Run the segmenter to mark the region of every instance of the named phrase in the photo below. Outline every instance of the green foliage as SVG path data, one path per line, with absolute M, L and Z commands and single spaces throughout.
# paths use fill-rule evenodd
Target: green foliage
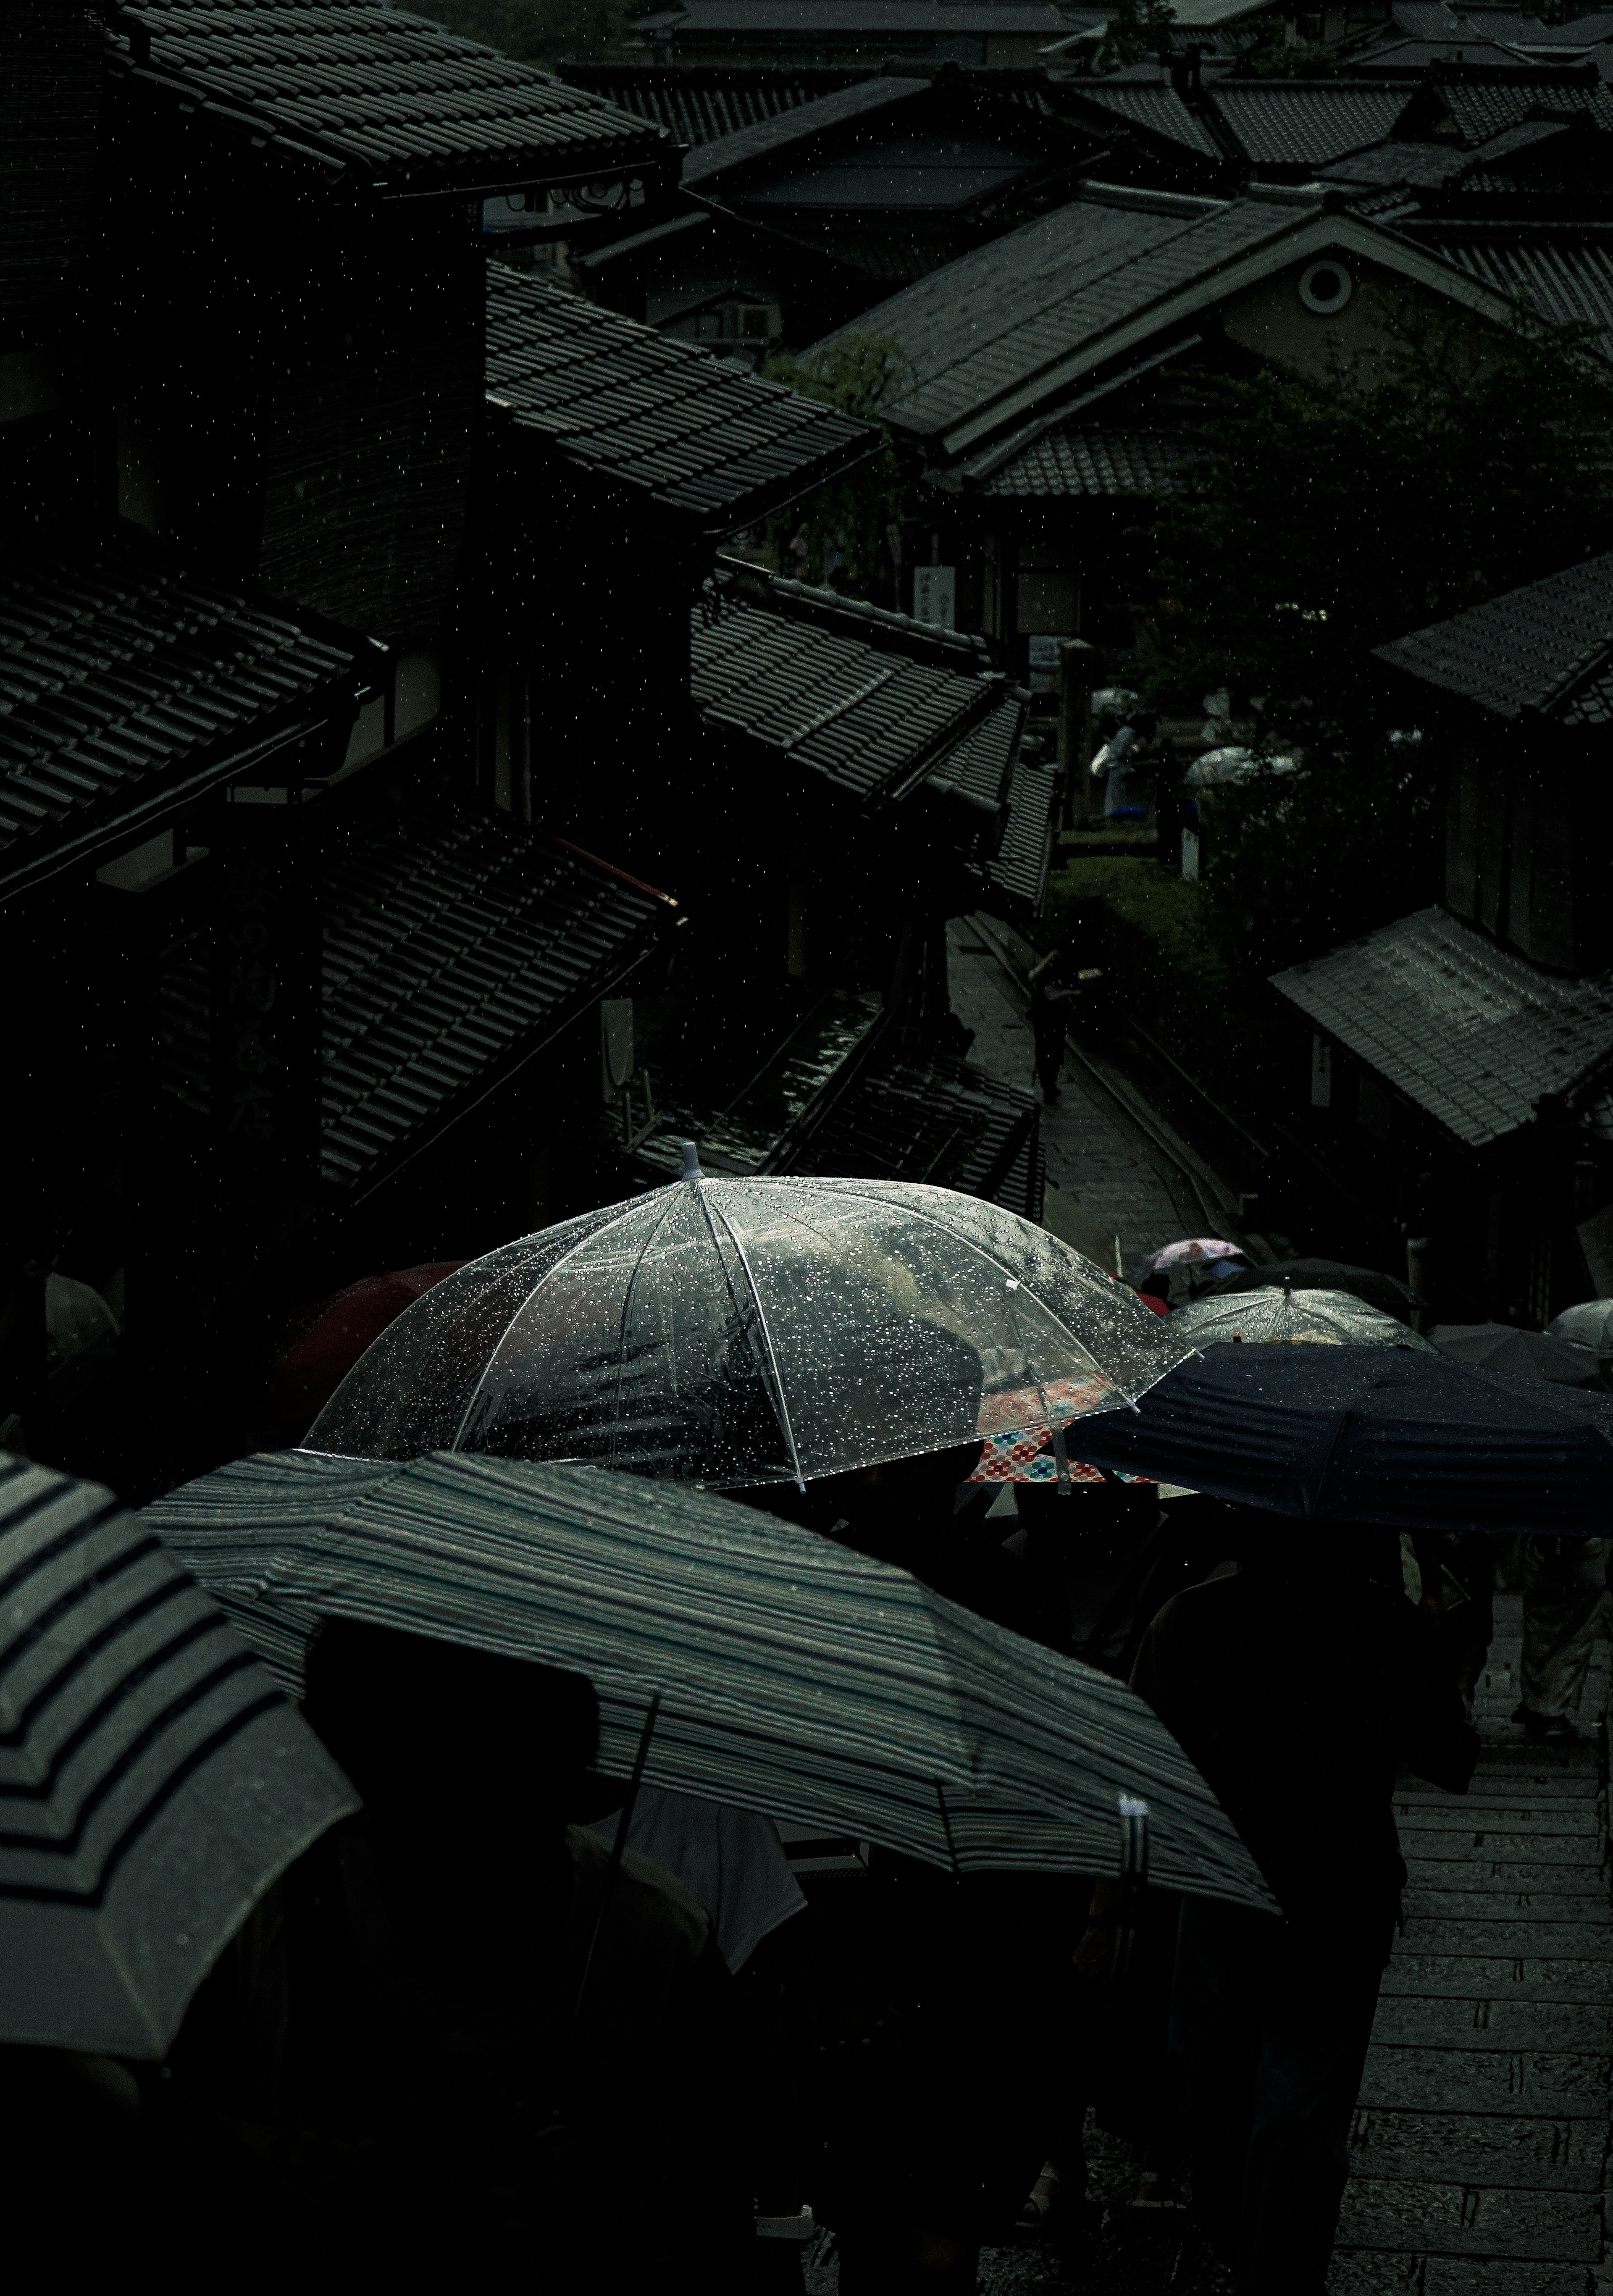
M 768 562 L 780 572 L 883 605 L 895 603 L 897 579 L 891 537 L 900 526 L 903 476 L 887 430 L 885 447 L 877 456 L 770 521 L 767 536 Z M 913 374 L 903 351 L 894 340 L 853 332 L 801 357 L 785 354 L 766 362 L 764 376 L 864 421 L 879 423 L 883 406 L 899 399 L 913 387 Z
M 1254 36 L 1240 46 L 1239 70 L 1260 77 L 1333 78 L 1339 74 L 1339 60 L 1337 50 L 1324 44 L 1289 40 L 1287 20 L 1276 16 L 1257 19 Z
M 631 10 L 625 0 L 423 0 L 420 12 L 450 30 L 496 48 L 513 57 L 538 63 L 570 57 L 595 59 L 613 52 L 619 42 Z
M 1388 739 L 1410 706 L 1371 658 L 1373 647 L 1604 548 L 1610 505 L 1607 438 L 1613 422 L 1613 378 L 1583 327 L 1548 327 L 1520 309 L 1510 334 L 1387 302 L 1379 306 L 1380 347 L 1335 368 L 1324 384 L 1268 370 L 1250 379 L 1208 375 L 1193 384 L 1189 430 L 1193 454 L 1149 532 L 1161 655 L 1127 675 L 1152 700 L 1196 710 L 1205 692 L 1228 685 L 1237 715 L 1254 712 L 1262 750 L 1302 755 L 1303 773 L 1216 791 L 1206 892 L 1224 948 L 1263 973 L 1412 907 L 1438 891 L 1435 840 L 1440 759 Z
M 1175 21 L 1175 11 L 1168 0 L 1113 0 L 1102 51 L 1103 62 L 1110 67 L 1132 64 L 1158 53 L 1162 36 Z

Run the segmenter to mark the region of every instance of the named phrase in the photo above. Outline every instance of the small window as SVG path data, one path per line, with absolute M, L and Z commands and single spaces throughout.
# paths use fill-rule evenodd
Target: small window
M 732 334 L 741 340 L 766 342 L 780 332 L 780 315 L 776 306 L 741 305 L 730 308 L 729 321 Z
M 1303 272 L 1298 283 L 1299 297 L 1306 308 L 1317 315 L 1330 316 L 1342 310 L 1350 300 L 1353 291 L 1353 281 L 1346 266 L 1336 258 L 1328 258 L 1312 264 Z

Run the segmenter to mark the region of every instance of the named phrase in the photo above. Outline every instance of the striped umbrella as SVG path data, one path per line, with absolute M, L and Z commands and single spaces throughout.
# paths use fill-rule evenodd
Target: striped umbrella
M 602 1767 L 627 1775 L 652 1695 L 662 1702 L 644 1775 L 650 1784 L 771 1814 L 815 1830 L 854 1833 L 941 1866 L 1097 1873 L 1116 1866 L 1118 1797 L 1142 1796 L 1152 1815 L 1152 1874 L 1171 1886 L 1249 1905 L 1269 1904 L 1256 1867 L 1207 1787 L 1150 1710 L 1123 1685 L 975 1617 L 899 1570 L 709 1494 L 587 1467 L 439 1453 L 407 1464 L 337 1461 L 293 1451 L 260 1456 L 214 1472 L 144 1511 L 289 1685 L 299 1686 L 307 1639 L 321 1617 L 343 1616 L 570 1669 L 591 1677 L 602 1703 Z
M 0 1453 L 0 2039 L 153 2060 L 166 2054 L 192 1994 L 225 1944 L 278 1874 L 332 1823 L 359 1807 L 352 1790 L 263 1668 L 151 1530 L 104 1490 Z

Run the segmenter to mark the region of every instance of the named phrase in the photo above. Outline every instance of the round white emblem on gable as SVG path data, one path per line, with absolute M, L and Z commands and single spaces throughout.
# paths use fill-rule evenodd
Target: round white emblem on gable
M 1298 291 L 1301 301 L 1309 311 L 1321 316 L 1331 316 L 1343 309 L 1353 295 L 1353 278 L 1342 260 L 1330 257 L 1310 264 L 1299 277 Z

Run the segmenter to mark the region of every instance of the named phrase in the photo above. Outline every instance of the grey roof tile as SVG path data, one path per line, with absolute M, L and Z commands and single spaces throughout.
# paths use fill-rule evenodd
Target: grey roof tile
M 680 145 L 699 149 L 804 105 L 860 78 L 854 70 L 816 67 L 744 68 L 725 64 L 619 65 L 567 62 L 559 67 L 560 78 L 624 110 L 665 127 Z
M 1060 359 L 1264 243 L 1279 240 L 1308 217 L 1310 210 L 1263 199 L 1222 201 L 1111 194 L 1084 197 L 994 242 L 906 289 L 856 322 L 859 331 L 891 337 L 899 344 L 913 372 L 914 388 L 886 410 L 898 426 L 931 433 L 980 412 Z
M 715 537 L 731 534 L 880 451 L 877 428 L 717 360 L 703 350 L 595 305 L 537 275 L 488 266 L 486 384 L 493 404 L 512 409 L 513 430 L 665 515 Z
M 1182 94 L 1166 80 L 1155 86 L 1117 83 L 1105 79 L 1088 85 L 1083 81 L 1073 91 L 1085 102 L 1210 160 L 1221 162 L 1226 154 L 1201 117 L 1188 106 Z
M 1254 166 L 1323 167 L 1388 137 L 1418 83 L 1335 80 L 1306 85 L 1277 79 L 1251 83 L 1216 82 L 1209 99 L 1232 137 Z
M 1430 102 L 1447 111 L 1464 147 L 1473 149 L 1523 120 L 1543 114 L 1567 115 L 1584 111 L 1606 129 L 1613 129 L 1613 93 L 1605 88 L 1588 66 L 1520 67 L 1508 71 L 1471 71 L 1463 64 L 1434 65 L 1429 75 Z
M 707 182 L 731 169 L 751 161 L 787 152 L 790 147 L 831 127 L 905 103 L 919 94 L 928 94 L 933 83 L 880 74 L 779 112 L 700 147 L 685 161 L 682 179 L 687 184 Z
M 23 537 L 0 552 L 0 884 L 26 882 L 69 857 L 117 837 L 166 798 L 227 775 L 245 753 L 277 732 L 348 707 L 363 681 L 355 655 L 309 632 L 292 609 L 212 581 L 168 554 L 131 537 L 111 536 L 50 547 Z
M 992 714 L 1011 711 L 1016 735 L 1023 700 L 992 673 L 984 643 L 747 569 L 719 574 L 715 594 L 694 611 L 692 629 L 692 690 L 705 723 L 745 738 L 815 773 L 864 804 L 878 805 L 917 790 Z M 978 820 L 972 839 L 982 846 L 995 842 L 995 824 L 942 774 L 932 793 L 962 797 Z
M 423 190 L 572 179 L 670 155 L 670 140 L 661 128 L 521 62 L 372 0 L 129 0 L 117 12 L 113 60 L 138 78 L 169 84 L 235 130 L 255 131 L 279 146 L 331 160 L 395 189 Z
M 1404 233 L 1432 253 L 1505 297 L 1521 296 L 1552 324 L 1586 323 L 1598 332 L 1605 355 L 1613 357 L 1613 229 L 1604 226 L 1555 225 L 1536 230 L 1429 220 L 1408 223 Z
M 1027 498 L 1109 497 L 1132 494 L 1156 494 L 1170 488 L 1172 472 L 1191 451 L 1183 434 L 1166 428 L 1126 428 L 1072 421 L 1053 425 L 1036 424 L 1023 445 L 995 449 L 982 458 L 978 490 L 992 495 Z M 960 472 L 968 485 L 971 465 L 964 464 Z
M 927 38 L 940 36 L 1040 34 L 1052 43 L 1082 28 L 1082 19 L 1069 17 L 1052 4 L 1018 4 L 1012 0 L 681 0 L 681 4 L 655 17 L 635 19 L 636 27 L 665 23 L 675 32 L 764 34 L 817 30 L 828 33 Z
M 1502 595 L 1374 650 L 1381 660 L 1444 691 L 1453 693 L 1506 719 L 1515 719 L 1527 709 L 1542 710 L 1567 727 L 1606 724 L 1613 703 L 1613 551 Z
M 573 1021 L 629 972 L 676 908 L 663 896 L 476 801 L 446 796 L 348 835 L 326 857 L 322 905 L 324 946 L 322 1163 L 326 1183 L 343 1189 L 367 1180 L 436 1123 Z
M 1542 1095 L 1566 1093 L 1613 1045 L 1613 978 L 1574 981 L 1547 975 L 1438 908 L 1429 908 L 1273 978 L 1273 984 L 1288 1002 L 1470 1147 L 1484 1146 L 1531 1121 Z

